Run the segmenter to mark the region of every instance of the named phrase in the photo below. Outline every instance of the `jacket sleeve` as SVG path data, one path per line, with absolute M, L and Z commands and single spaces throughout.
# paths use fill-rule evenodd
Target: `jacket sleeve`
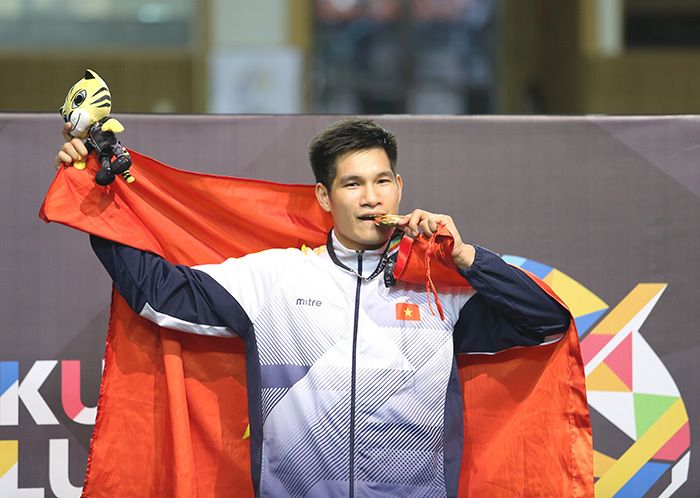
M 157 255 L 91 235 L 91 243 L 94 251 L 114 282 L 118 291 L 136 313 L 163 327 L 199 334 L 228 337 L 235 335 L 245 338 L 251 327 L 251 321 L 246 312 L 236 299 L 214 278 L 204 271 L 180 265 L 174 265 Z
M 560 339 L 569 326 L 571 317 L 568 311 L 551 297 L 522 271 L 508 264 L 493 252 L 475 245 L 476 251 L 475 261 L 469 269 L 461 272 L 476 292 L 461 309 L 459 318 L 455 327 L 455 352 L 460 353 L 493 353 L 513 347 L 535 345 L 551 342 Z

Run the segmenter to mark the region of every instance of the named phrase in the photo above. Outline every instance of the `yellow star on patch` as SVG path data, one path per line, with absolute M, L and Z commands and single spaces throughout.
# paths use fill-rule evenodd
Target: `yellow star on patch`
M 412 314 L 412 310 L 410 308 L 406 308 L 405 310 L 404 308 L 404 315 L 408 317 L 410 317 Z

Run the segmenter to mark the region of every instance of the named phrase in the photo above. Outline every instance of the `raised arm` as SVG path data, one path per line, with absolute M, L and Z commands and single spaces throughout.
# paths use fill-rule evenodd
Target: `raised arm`
M 456 353 L 473 352 L 491 353 L 517 346 L 536 345 L 557 340 L 568 329 L 571 317 L 568 311 L 551 297 L 522 271 L 508 264 L 493 252 L 475 245 L 475 258 L 470 267 L 459 271 L 470 283 L 477 293 L 463 306 L 456 326 L 454 340 Z
M 456 352 L 476 352 L 491 353 L 517 346 L 535 345 L 556 340 L 568 329 L 570 318 L 568 311 L 551 297 L 523 272 L 507 264 L 496 254 L 481 247 L 464 242 L 452 218 L 448 215 L 432 213 L 418 209 L 398 220 L 398 225 L 409 235 L 414 237 L 420 234 L 430 237 L 443 224 L 453 236 L 452 258 L 459 271 L 469 282 L 476 292 L 462 308 L 455 329 L 454 343 Z
M 245 339 L 251 327 L 251 321 L 247 313 L 230 292 L 205 271 L 179 265 L 174 265 L 157 255 L 90 235 L 94 251 L 110 275 L 120 293 L 135 312 L 161 326 L 182 331 L 206 335 L 229 337 L 235 334 Z

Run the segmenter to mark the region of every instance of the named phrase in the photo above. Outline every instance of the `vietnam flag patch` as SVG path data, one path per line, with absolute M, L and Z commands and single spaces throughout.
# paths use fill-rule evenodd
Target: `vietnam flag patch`
M 418 304 L 404 303 L 396 303 L 396 320 L 413 321 L 420 321 L 420 310 Z

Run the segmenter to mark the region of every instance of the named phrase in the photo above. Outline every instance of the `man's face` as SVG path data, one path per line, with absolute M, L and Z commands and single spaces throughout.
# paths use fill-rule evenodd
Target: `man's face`
M 376 215 L 385 214 L 398 214 L 399 204 L 401 198 L 402 182 L 400 175 L 394 175 L 388 158 L 383 148 L 373 148 L 347 154 L 336 160 L 336 173 L 330 193 L 323 184 L 317 184 L 316 189 L 317 198 L 322 208 L 331 213 L 334 223 L 335 234 L 343 245 L 350 249 L 359 250 L 374 249 L 382 246 L 389 239 L 393 228 L 376 226 L 373 220 Z

